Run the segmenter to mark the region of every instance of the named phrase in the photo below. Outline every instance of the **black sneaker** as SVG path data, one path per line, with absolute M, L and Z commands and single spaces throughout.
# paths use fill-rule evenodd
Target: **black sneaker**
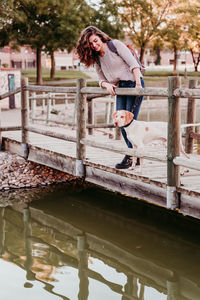
M 121 163 L 116 164 L 115 167 L 115 168 L 120 169 L 127 169 L 132 166 L 132 157 L 128 155 L 125 155 L 125 156 L 121 162 Z

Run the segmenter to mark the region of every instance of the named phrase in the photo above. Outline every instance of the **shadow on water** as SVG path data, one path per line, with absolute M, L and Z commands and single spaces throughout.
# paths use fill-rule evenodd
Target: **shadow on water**
M 4 299 L 8 300 L 13 299 L 13 294 L 19 295 L 15 299 L 40 299 L 101 300 L 130 299 L 147 300 L 159 300 L 163 299 L 174 300 L 195 300 L 200 299 L 200 272 L 199 268 L 200 258 L 200 241 L 199 237 L 200 229 L 200 221 L 182 216 L 159 207 L 153 207 L 147 203 L 99 189 L 93 186 L 84 187 L 71 184 L 18 193 L 19 199 L 11 206 L 7 204 L 11 202 L 5 200 L 5 208 L 1 202 L 0 215 L 0 249 L 1 253 L 0 266 L 0 272 Z

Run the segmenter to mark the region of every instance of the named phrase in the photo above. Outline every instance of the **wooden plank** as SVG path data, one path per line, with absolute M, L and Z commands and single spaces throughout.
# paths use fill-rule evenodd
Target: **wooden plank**
M 200 190 L 200 180 L 199 176 L 193 176 L 189 177 L 183 176 L 181 180 L 181 186 L 187 186 L 188 189 L 193 189 L 194 186 L 196 188 L 194 189 L 199 188 Z
M 86 153 L 86 146 L 80 142 L 80 141 L 86 137 L 86 100 L 85 95 L 82 95 L 80 91 L 86 84 L 86 80 L 80 79 L 77 82 L 77 99 L 76 97 L 77 105 L 77 110 L 76 121 L 77 125 L 76 130 L 76 156 L 77 160 L 81 160 L 85 159 Z
M 21 92 L 21 87 L 19 87 L 11 91 L 5 93 L 1 95 L 0 96 L 0 100 L 2 100 L 10 96 L 18 93 Z
M 57 154 L 55 151 L 45 150 L 41 148 L 33 146 L 29 148 L 29 153 L 28 160 L 59 170 L 70 174 L 75 175 L 75 159 L 69 156 L 67 156 L 57 152 Z
M 174 96 L 178 97 L 189 98 L 189 97 L 192 98 L 200 99 L 200 89 L 195 89 L 183 88 L 185 89 L 181 88 L 177 88 L 174 92 Z
M 123 194 L 127 195 L 148 201 L 152 203 L 161 205 L 166 206 L 166 191 L 162 188 L 158 186 L 154 185 L 150 185 L 150 184 L 139 180 L 131 178 L 127 177 L 123 177 L 116 173 L 112 173 L 99 169 L 87 166 L 86 171 L 86 181 L 96 184 L 113 191 L 117 191 Z
M 85 138 L 81 140 L 81 143 L 87 145 L 97 148 L 112 151 L 117 153 L 126 154 L 131 156 L 142 157 L 149 159 L 165 162 L 166 161 L 166 157 L 157 155 L 152 153 L 149 154 L 148 152 L 140 150 L 136 150 L 132 148 L 127 148 L 118 146 L 111 144 L 111 142 L 110 141 L 106 143 L 104 142 L 100 142 L 94 139 L 93 140 Z
M 20 126 L 7 126 L 9 127 L 4 126 L 2 128 L 1 126 L 1 131 L 13 131 L 20 130 L 23 128 Z
M 191 159 L 184 158 L 180 157 L 175 157 L 173 160 L 174 164 L 179 165 L 177 166 L 182 166 L 188 168 L 194 169 L 200 171 L 200 161 L 195 160 Z
M 194 124 L 195 122 L 195 117 L 196 113 L 195 106 L 195 99 L 189 98 L 188 99 L 187 116 L 187 124 Z M 186 132 L 185 149 L 186 153 L 193 153 L 194 140 L 191 135 L 191 134 L 194 130 L 195 129 L 191 126 L 186 128 Z M 197 85 L 197 80 L 189 80 L 189 88 L 192 89 L 196 87 Z
M 168 102 L 168 136 L 167 140 L 168 142 L 167 147 L 168 145 L 167 154 L 167 181 L 168 186 L 173 188 L 179 186 L 180 181 L 180 177 L 179 168 L 173 161 L 174 157 L 179 156 L 180 154 L 180 98 L 178 97 L 174 97 L 173 93 L 175 89 L 180 87 L 181 85 L 180 77 L 174 76 L 168 78 L 169 91 Z
M 27 83 L 28 85 L 28 78 L 22 78 L 21 83 L 21 91 L 22 89 L 21 96 L 21 120 L 22 132 L 21 130 L 22 138 L 22 156 L 25 158 L 29 157 L 28 156 L 28 148 L 29 136 L 28 131 L 25 130 L 25 126 L 28 126 L 29 119 L 28 112 L 28 92 L 24 90 L 24 87 Z
M 59 132 L 56 132 L 52 130 L 45 130 L 38 127 L 32 126 L 26 126 L 25 129 L 30 132 L 39 133 L 37 134 L 48 136 L 53 138 L 57 138 L 63 140 L 74 142 L 76 142 L 76 138 L 74 136 L 70 136 Z
M 116 88 L 115 90 L 117 95 L 131 95 L 142 96 L 140 95 L 149 96 L 168 96 L 168 89 L 166 88 L 155 88 L 150 87 L 146 88 Z M 86 87 L 81 89 L 81 93 L 86 94 L 96 93 L 106 95 L 108 95 L 108 93 L 106 89 L 103 89 L 99 87 Z
M 63 93 L 76 93 L 77 88 L 75 87 L 67 87 L 45 86 L 29 85 L 25 85 L 24 88 L 24 90 L 28 91 L 37 92 L 46 92 Z

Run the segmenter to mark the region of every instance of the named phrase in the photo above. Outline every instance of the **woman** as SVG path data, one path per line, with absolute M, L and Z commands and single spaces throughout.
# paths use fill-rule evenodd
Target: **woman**
M 113 96 L 115 95 L 115 88 L 129 88 L 133 87 L 140 88 L 145 87 L 141 71 L 140 70 L 140 65 L 126 45 L 118 40 L 113 40 L 106 34 L 93 26 L 89 26 L 83 30 L 77 44 L 77 52 L 80 60 L 87 67 L 95 65 L 99 79 L 99 83 L 102 88 L 106 88 L 109 94 Z M 143 98 L 143 96 L 139 97 L 133 96 L 117 95 L 116 100 L 116 110 L 127 110 L 134 113 L 134 119 L 137 119 L 140 108 Z M 132 157 L 126 155 L 120 163 L 116 164 L 116 169 L 124 169 L 129 168 L 132 164 Z M 132 149 L 132 145 L 127 139 L 125 130 L 122 126 L 120 129 L 124 139 L 128 147 Z M 111 50 L 110 43 L 115 50 Z M 136 164 L 140 164 L 138 160 Z

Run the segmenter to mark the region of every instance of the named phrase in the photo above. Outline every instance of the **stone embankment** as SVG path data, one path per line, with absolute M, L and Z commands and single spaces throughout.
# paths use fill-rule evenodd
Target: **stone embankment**
M 27 188 L 43 186 L 49 185 L 57 183 L 61 183 L 68 182 L 76 178 L 73 176 L 57 170 L 28 161 L 17 155 L 4 152 L 0 152 L 0 191 L 7 191 L 12 189 Z

